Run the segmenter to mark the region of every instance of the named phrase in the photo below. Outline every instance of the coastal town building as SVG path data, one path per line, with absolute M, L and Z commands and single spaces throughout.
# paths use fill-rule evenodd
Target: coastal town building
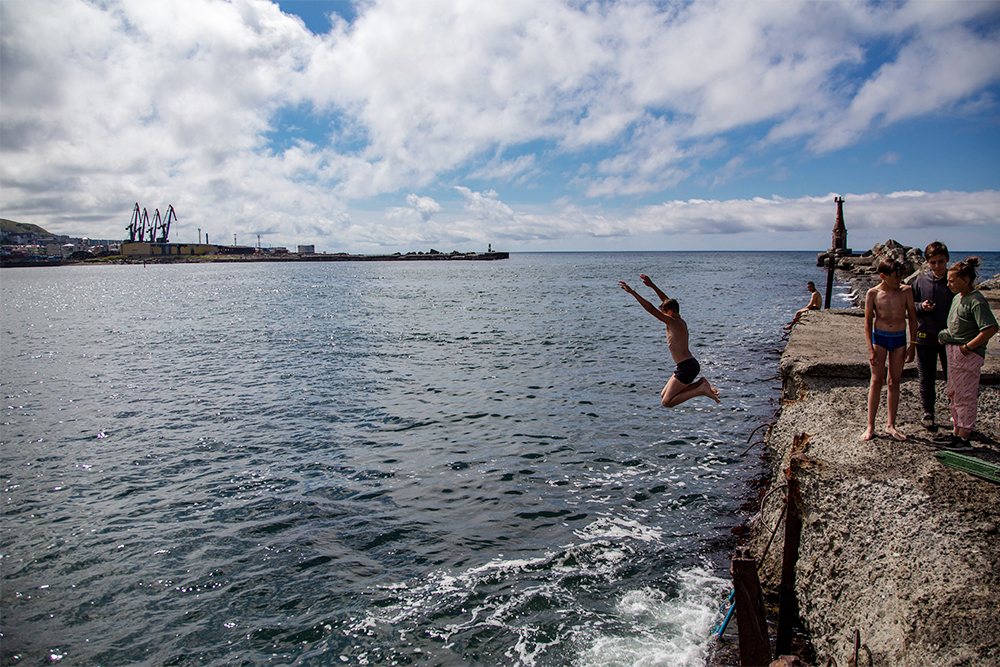
M 217 252 L 216 246 L 208 244 L 184 243 L 131 242 L 123 242 L 121 246 L 121 254 L 127 257 L 153 257 L 195 255 L 206 255 Z

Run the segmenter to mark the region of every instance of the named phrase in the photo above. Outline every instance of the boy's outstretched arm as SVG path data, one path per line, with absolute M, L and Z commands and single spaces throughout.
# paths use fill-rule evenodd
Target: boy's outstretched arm
M 624 281 L 618 281 L 622 289 L 633 296 L 645 310 L 661 321 L 666 322 L 670 322 L 669 318 L 661 312 L 651 303 L 639 294 Z
M 644 274 L 640 274 L 640 278 L 645 285 L 653 289 L 657 295 L 661 302 L 667 299 L 667 295 L 659 288 L 654 284 L 652 280 L 648 275 Z

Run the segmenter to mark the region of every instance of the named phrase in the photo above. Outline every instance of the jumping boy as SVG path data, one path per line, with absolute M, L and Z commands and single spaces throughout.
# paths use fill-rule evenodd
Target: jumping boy
M 886 363 L 888 359 L 887 401 L 888 417 L 886 432 L 897 440 L 903 441 L 907 437 L 898 431 L 895 424 L 900 394 L 900 380 L 904 364 L 913 360 L 916 348 L 917 321 L 913 294 L 909 286 L 901 285 L 903 266 L 898 261 L 880 260 L 877 268 L 882 282 L 867 292 L 865 303 L 865 326 L 868 343 L 871 377 L 868 399 L 868 427 L 862 435 L 862 440 L 869 440 L 873 437 L 883 381 L 886 375 Z M 907 325 L 909 325 L 909 338 L 907 338 Z
M 639 275 L 645 285 L 653 289 L 661 300 L 659 309 L 636 292 L 625 281 L 619 281 L 621 288 L 634 297 L 644 309 L 666 325 L 666 333 L 668 346 L 676 366 L 675 371 L 661 392 L 661 402 L 664 407 L 674 407 L 696 396 L 705 396 L 719 403 L 718 390 L 704 377 L 696 381 L 700 370 L 700 365 L 689 350 L 689 336 L 687 324 L 679 315 L 679 306 L 676 300 L 668 298 L 653 282 L 646 274 Z

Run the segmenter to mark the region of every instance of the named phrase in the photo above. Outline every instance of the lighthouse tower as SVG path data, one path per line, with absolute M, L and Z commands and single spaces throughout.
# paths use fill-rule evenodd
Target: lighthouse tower
M 844 222 L 843 209 L 844 200 L 841 196 L 834 199 L 838 206 L 835 224 L 832 233 L 832 246 L 827 252 L 832 255 L 852 255 L 851 249 L 847 247 L 847 230 Z

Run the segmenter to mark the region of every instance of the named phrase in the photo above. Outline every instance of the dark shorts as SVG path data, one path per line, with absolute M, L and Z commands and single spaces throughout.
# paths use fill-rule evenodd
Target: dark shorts
M 881 346 L 890 352 L 901 347 L 905 347 L 907 343 L 906 333 L 906 329 L 894 332 L 888 332 L 874 329 L 872 337 L 872 341 L 873 345 Z
M 677 366 L 673 374 L 679 381 L 685 384 L 692 384 L 697 377 L 700 371 L 700 365 L 696 359 L 692 357 L 677 364 Z
M 818 306 L 810 306 L 809 305 L 808 310 L 820 310 L 820 307 Z

